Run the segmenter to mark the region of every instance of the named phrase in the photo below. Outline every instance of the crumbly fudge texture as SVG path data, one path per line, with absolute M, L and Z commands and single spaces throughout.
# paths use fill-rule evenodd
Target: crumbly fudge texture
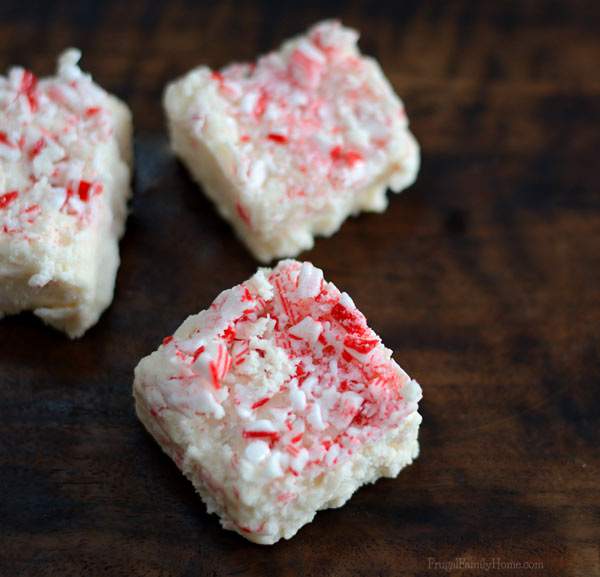
M 219 514 L 222 525 L 257 543 L 271 544 L 282 538 L 290 538 L 321 509 L 342 506 L 357 488 L 382 476 L 393 477 L 419 454 L 417 435 L 421 417 L 417 411 L 421 393 L 419 385 L 400 368 L 349 297 L 323 278 L 322 271 L 310 264 L 286 260 L 273 269 L 261 269 L 247 281 L 220 294 L 208 309 L 188 318 L 173 335 L 165 338 L 159 349 L 141 361 L 135 371 L 134 394 L 138 418 L 194 485 L 210 511 Z
M 414 182 L 419 166 L 419 148 L 409 130 L 404 108 L 376 61 L 360 54 L 357 47 L 357 33 L 332 20 L 312 27 L 307 34 L 288 41 L 277 51 L 262 57 L 255 63 L 230 65 L 219 72 L 201 66 L 168 86 L 164 98 L 173 148 L 223 216 L 232 223 L 236 231 L 259 260 L 267 262 L 275 258 L 294 256 L 313 245 L 314 235 L 332 235 L 349 215 L 363 211 L 383 211 L 387 205 L 386 188 L 399 192 Z
M 30 309 L 47 323 L 77 338 L 93 325 L 112 299 L 116 273 L 119 264 L 118 241 L 124 230 L 127 200 L 130 194 L 131 132 L 131 116 L 125 105 L 99 87 L 77 65 L 81 53 L 71 48 L 60 56 L 56 76 L 38 80 L 32 72 L 18 67 L 12 68 L 6 77 L 0 75 L 0 316 Z

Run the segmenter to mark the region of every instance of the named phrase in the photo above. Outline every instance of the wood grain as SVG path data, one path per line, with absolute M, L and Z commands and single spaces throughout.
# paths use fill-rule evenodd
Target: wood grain
M 600 102 L 600 11 L 596 2 L 207 2 L 9 2 L 0 5 L 0 68 L 22 63 L 41 74 L 51 71 L 56 53 L 69 44 L 83 48 L 85 66 L 103 86 L 125 98 L 133 108 L 136 128 L 135 196 L 125 238 L 114 304 L 84 339 L 73 343 L 25 314 L 0 321 L 0 575 L 22 576 L 370 575 L 436 575 L 450 573 L 438 565 L 462 558 L 466 562 L 543 563 L 543 569 L 490 569 L 491 575 L 600 575 L 600 394 L 600 199 L 598 177 Z M 403 99 L 423 150 L 423 166 L 417 185 L 391 201 L 388 212 L 349 220 L 339 233 L 303 256 L 324 269 L 328 278 L 350 293 L 402 365 L 424 385 L 422 456 L 397 478 L 364 488 L 342 509 L 323 512 L 294 539 L 265 550 L 219 528 L 185 480 L 136 422 L 130 392 L 133 366 L 188 315 L 206 306 L 218 292 L 248 277 L 257 266 L 168 151 L 160 100 L 164 83 L 200 62 L 219 67 L 234 59 L 250 59 L 321 18 L 334 16 L 362 30 L 362 50 L 377 57 Z M 483 568 L 451 571 L 452 575 L 482 575 Z

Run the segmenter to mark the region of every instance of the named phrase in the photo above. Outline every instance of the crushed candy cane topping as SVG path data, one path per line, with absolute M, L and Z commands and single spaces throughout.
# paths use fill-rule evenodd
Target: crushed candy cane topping
M 58 60 L 57 76 L 39 80 L 29 71 L 19 67 L 11 68 L 7 76 L 0 76 L 0 236 L 9 234 L 30 238 L 35 236 L 30 227 L 44 214 L 58 213 L 71 217 L 78 226 L 84 226 L 91 219 L 95 198 L 103 194 L 103 184 L 100 175 L 100 159 L 93 153 L 97 144 L 108 140 L 113 133 L 113 118 L 107 106 L 108 95 L 80 70 L 77 63 L 81 55 L 78 50 L 71 49 L 64 52 Z
M 324 280 L 322 272 L 309 263 L 286 260 L 273 269 L 261 269 L 249 280 L 220 294 L 210 308 L 189 319 L 173 336 L 166 337 L 158 353 L 163 356 L 166 376 L 146 385 L 151 414 L 160 422 L 166 411 L 174 411 L 190 417 L 201 415 L 214 427 L 224 427 L 233 455 L 232 464 L 244 478 L 259 476 L 267 480 L 319 474 L 323 469 L 342 463 L 364 443 L 376 441 L 414 412 L 421 397 L 421 388 L 400 369 L 348 295 Z
M 186 113 L 191 132 L 201 138 L 210 135 L 229 147 L 235 159 L 232 170 L 250 205 L 255 201 L 254 197 L 273 180 L 284 183 L 280 200 L 300 203 L 307 211 L 318 210 L 330 195 L 348 194 L 369 184 L 389 169 L 390 157 L 398 158 L 407 153 L 405 136 L 407 121 L 403 106 L 373 60 L 362 56 L 357 48 L 358 34 L 335 21 L 325 21 L 315 26 L 305 35 L 285 43 L 280 50 L 263 56 L 255 63 L 233 64 L 216 73 L 204 67 L 194 72 L 202 86 Z M 248 207 L 240 205 L 238 212 L 245 222 L 249 220 Z

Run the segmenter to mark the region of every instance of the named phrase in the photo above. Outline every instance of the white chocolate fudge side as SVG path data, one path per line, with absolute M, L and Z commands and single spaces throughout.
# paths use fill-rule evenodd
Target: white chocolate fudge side
M 130 167 L 132 160 L 132 128 L 131 115 L 126 105 L 100 88 L 76 66 L 81 53 L 71 48 L 60 57 L 56 76 L 37 80 L 32 73 L 21 68 L 12 68 L 6 77 L 0 77 L 0 219 L 0 315 L 30 310 L 48 324 L 66 332 L 70 337 L 80 337 L 99 317 L 112 300 L 117 269 L 119 264 L 118 241 L 124 231 L 130 187 Z
M 289 539 L 321 509 L 342 506 L 359 486 L 384 476 L 394 477 L 419 454 L 418 442 L 420 386 L 403 372 L 347 294 L 324 280 L 321 271 L 310 264 L 287 260 L 279 263 L 275 269 L 261 269 L 249 280 L 220 294 L 207 311 L 189 317 L 159 348 L 136 366 L 133 390 L 138 415 L 142 423 L 193 484 L 211 512 L 218 513 L 222 525 L 257 543 L 272 544 L 282 538 Z
M 399 192 L 414 182 L 419 166 L 419 148 L 410 131 L 402 103 L 393 90 L 376 61 L 361 55 L 357 48 L 357 33 L 331 20 L 314 26 L 307 34 L 288 41 L 279 50 L 262 57 L 254 64 L 233 64 L 218 72 L 200 66 L 166 88 L 164 100 L 173 148 L 222 215 L 232 223 L 237 233 L 259 260 L 266 262 L 278 257 L 293 256 L 313 246 L 315 235 L 332 235 L 349 215 L 364 211 L 382 211 L 387 207 L 386 189 Z

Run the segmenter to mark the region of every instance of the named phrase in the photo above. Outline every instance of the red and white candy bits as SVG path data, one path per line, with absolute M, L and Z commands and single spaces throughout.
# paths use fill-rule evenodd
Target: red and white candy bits
M 383 476 L 394 476 L 418 454 L 419 401 L 422 395 L 419 385 L 398 366 L 348 295 L 323 279 L 323 272 L 309 263 L 286 260 L 272 269 L 261 269 L 247 281 L 220 294 L 208 309 L 187 319 L 173 335 L 165 338 L 158 350 L 141 361 L 135 371 L 134 393 L 138 415 L 148 430 L 193 483 L 210 510 L 220 516 L 222 525 L 257 543 L 270 544 L 293 535 L 322 508 L 341 506 L 359 486 Z
M 315 25 L 306 35 L 287 41 L 280 50 L 261 57 L 253 64 L 233 64 L 216 73 L 202 66 L 168 86 L 164 97 L 170 126 L 172 146 L 223 216 L 230 221 L 239 235 L 258 259 L 266 263 L 274 258 L 293 256 L 313 245 L 314 235 L 332 235 L 349 215 L 363 211 L 382 211 L 387 207 L 386 188 L 399 192 L 414 182 L 419 166 L 419 149 L 409 130 L 403 106 L 375 61 L 361 55 L 356 46 L 358 34 L 332 20 Z
M 61 55 L 56 76 L 38 80 L 32 72 L 17 67 L 11 69 L 6 77 L 0 76 L 0 315 L 31 309 L 46 322 L 76 338 L 97 321 L 102 311 L 111 301 L 118 260 L 118 238 L 123 233 L 129 189 L 131 150 L 131 118 L 126 106 L 100 88 L 77 65 L 81 53 L 72 49 Z

